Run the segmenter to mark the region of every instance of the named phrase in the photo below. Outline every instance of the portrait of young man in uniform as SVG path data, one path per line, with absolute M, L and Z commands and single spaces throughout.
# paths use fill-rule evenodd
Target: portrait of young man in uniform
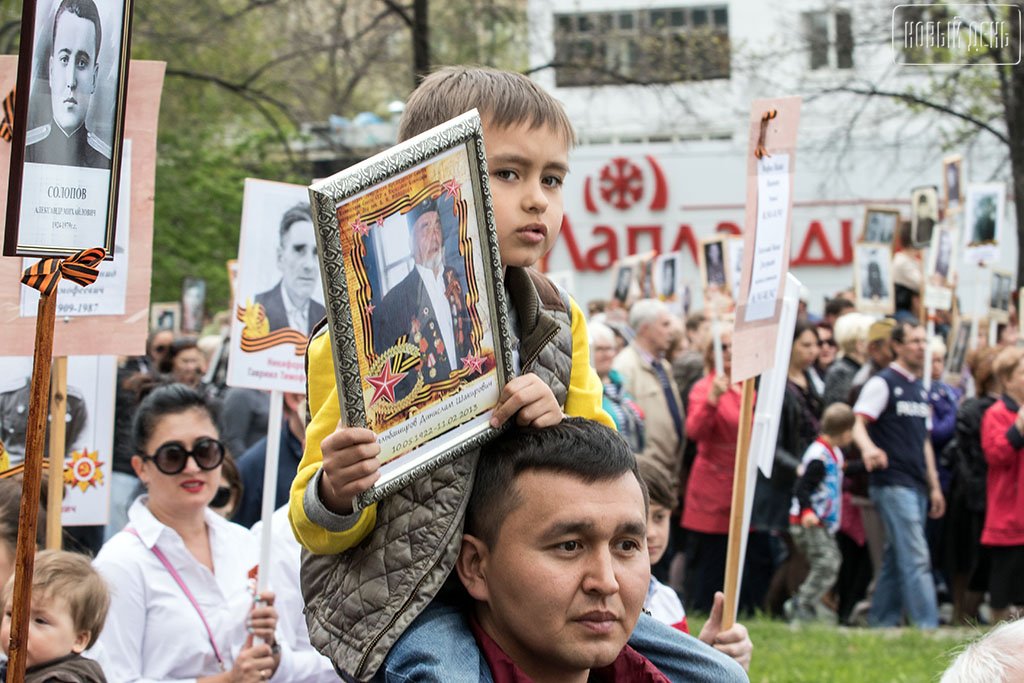
M 103 169 L 111 168 L 111 147 L 87 129 L 86 121 L 97 86 L 100 50 L 102 34 L 99 12 L 93 0 L 62 0 L 56 11 L 50 37 L 52 41 L 47 70 L 50 95 L 51 121 L 26 132 L 25 161 L 30 162 Z
M 375 353 L 382 353 L 402 339 L 418 347 L 420 355 L 419 371 L 425 384 L 441 382 L 449 378 L 451 372 L 462 367 L 462 358 L 472 354 L 471 331 L 465 300 L 465 289 L 457 270 L 445 262 L 445 240 L 446 226 L 437 200 L 428 198 L 411 209 L 406 215 L 413 266 L 407 275 L 384 295 L 382 302 L 373 312 L 373 335 Z
M 321 287 L 314 228 L 312 223 L 310 204 L 300 203 L 288 209 L 282 217 L 278 233 L 277 263 L 282 277 L 275 286 L 268 290 L 255 295 L 254 302 L 263 306 L 271 332 L 279 329 L 290 328 L 308 335 L 312 328 L 325 316 L 325 307 L 312 297 Z

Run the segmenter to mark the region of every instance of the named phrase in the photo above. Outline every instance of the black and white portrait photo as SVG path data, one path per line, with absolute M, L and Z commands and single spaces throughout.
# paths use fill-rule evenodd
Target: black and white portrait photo
M 702 245 L 705 274 L 705 286 L 708 290 L 713 287 L 724 289 L 727 282 L 727 275 L 723 245 L 723 240 L 708 241 Z
M 321 320 L 325 313 L 324 305 L 312 297 L 321 290 L 315 235 L 308 202 L 301 202 L 288 208 L 281 217 L 277 237 L 277 265 L 281 278 L 271 289 L 255 294 L 254 302 L 262 306 L 271 332 L 285 328 L 295 329 L 308 337 L 313 326 Z
M 868 207 L 865 213 L 865 223 L 861 241 L 879 243 L 892 244 L 900 218 L 899 212 L 895 210 Z
M 10 187 L 20 191 L 8 194 L 8 239 L 16 233 L 18 255 L 69 254 L 83 248 L 103 246 L 109 254 L 113 251 L 127 84 L 127 53 L 130 0 L 26 0 L 23 5 L 26 17 L 33 17 L 32 42 L 24 41 L 18 59 L 32 67 L 19 72 L 17 107 L 26 107 L 24 126 L 14 126 Z M 5 238 L 5 253 L 12 255 L 9 240 Z
M 118 56 L 113 53 L 116 43 L 104 42 L 104 31 L 100 11 L 94 0 L 60 0 L 55 9 L 52 22 L 43 22 L 36 38 L 37 45 L 49 44 L 45 64 L 46 82 L 33 85 L 31 105 L 37 114 L 49 107 L 49 119 L 27 131 L 25 158 L 27 162 L 110 169 L 112 151 L 111 142 L 114 91 L 112 87 L 100 88 L 102 78 L 107 82 L 117 74 L 106 67 L 101 74 L 100 67 L 112 60 L 116 63 Z
M 613 298 L 621 303 L 625 303 L 630 295 L 634 270 L 633 265 L 629 264 L 623 264 L 618 267 L 615 278 L 615 286 L 613 292 Z
M 858 310 L 871 313 L 887 313 L 892 312 L 894 305 L 893 283 L 891 269 L 891 252 L 888 244 L 858 243 L 854 249 L 857 303 Z
M 913 188 L 911 196 L 911 240 L 913 247 L 922 248 L 930 243 L 934 227 L 938 221 L 938 198 L 937 189 L 932 186 Z
M 998 259 L 999 255 L 998 249 L 1002 240 L 1006 208 L 1006 187 L 1002 182 L 994 183 L 970 183 L 966 187 L 964 222 L 964 235 L 965 261 L 976 264 L 989 264 Z
M 661 273 L 661 283 L 660 292 L 662 296 L 671 297 L 675 295 L 676 275 L 676 264 L 674 260 L 666 260 L 662 262 Z
M 943 184 L 947 211 L 956 211 L 961 209 L 963 205 L 962 176 L 963 161 L 961 156 L 955 155 L 943 159 Z
M 1000 323 L 1008 323 L 1013 286 L 1012 274 L 1005 271 L 993 270 L 991 276 L 990 283 L 989 312 L 990 317 Z

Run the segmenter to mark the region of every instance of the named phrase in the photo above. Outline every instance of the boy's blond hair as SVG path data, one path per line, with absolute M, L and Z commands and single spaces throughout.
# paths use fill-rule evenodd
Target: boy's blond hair
M 531 129 L 549 127 L 562 137 L 568 148 L 576 144 L 575 132 L 561 104 L 534 82 L 522 74 L 485 67 L 450 66 L 441 68 L 425 78 L 409 97 L 399 125 L 398 138 L 403 141 L 443 123 L 474 108 L 478 110 L 483 121 L 499 128 L 506 128 L 526 123 Z
M 105 581 L 93 567 L 88 558 L 80 554 L 56 550 L 45 550 L 37 553 L 35 558 L 32 585 L 33 600 L 44 598 L 49 600 L 58 599 L 66 602 L 76 632 L 89 632 L 90 636 L 87 649 L 94 645 L 103 627 L 110 603 L 109 592 Z M 6 606 L 12 595 L 14 579 L 13 575 L 3 589 L 0 607 Z
M 821 423 L 821 429 L 822 433 L 830 437 L 838 437 L 847 431 L 853 429 L 856 419 L 854 412 L 849 405 L 841 402 L 837 402 L 828 406 L 823 413 Z

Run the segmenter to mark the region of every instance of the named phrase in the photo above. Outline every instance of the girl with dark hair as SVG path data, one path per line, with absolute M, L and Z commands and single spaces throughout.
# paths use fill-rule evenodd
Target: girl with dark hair
M 256 602 L 250 590 L 250 573 L 258 563 L 258 549 L 247 529 L 217 516 L 208 506 L 218 491 L 226 450 L 219 440 L 215 413 L 206 399 L 194 389 L 179 383 L 156 388 L 141 402 L 133 424 L 135 451 L 130 463 L 147 491 L 129 508 L 129 525 L 105 544 L 94 564 L 113 588 L 110 617 L 99 641 L 101 650 L 98 656 L 111 681 L 194 679 L 202 683 L 273 680 L 290 681 L 288 648 L 276 646 L 277 613 L 273 607 L 273 593 L 263 593 Z M 254 636 L 263 642 L 254 645 Z
M 195 389 L 200 387 L 205 370 L 205 358 L 194 337 L 178 338 L 172 343 L 167 354 L 160 363 L 159 369 L 170 381 L 180 383 Z

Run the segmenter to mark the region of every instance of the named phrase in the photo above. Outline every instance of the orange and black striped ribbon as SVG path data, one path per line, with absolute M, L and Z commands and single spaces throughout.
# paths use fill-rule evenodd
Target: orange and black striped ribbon
M 16 92 L 16 88 L 12 88 L 11 92 L 3 99 L 3 117 L 0 121 L 0 138 L 10 143 L 13 136 L 14 111 Z
M 26 269 L 21 280 L 23 284 L 38 290 L 44 295 L 49 295 L 53 294 L 60 279 L 64 277 L 84 287 L 94 283 L 98 276 L 97 264 L 102 261 L 106 253 L 103 248 L 98 247 L 83 250 L 63 259 L 54 257 L 44 259 Z

